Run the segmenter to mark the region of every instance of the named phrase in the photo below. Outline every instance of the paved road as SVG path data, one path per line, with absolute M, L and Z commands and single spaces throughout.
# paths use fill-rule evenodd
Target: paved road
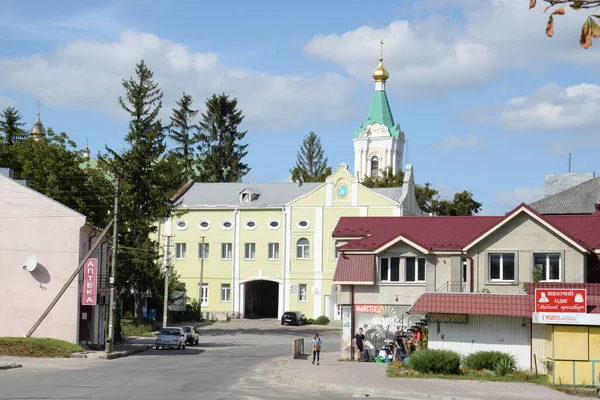
M 236 321 L 203 328 L 201 345 L 183 350 L 152 350 L 125 358 L 113 360 L 59 360 L 55 362 L 44 360 L 22 360 L 23 369 L 0 371 L 0 399 L 56 400 L 121 399 L 133 400 L 200 399 L 295 399 L 302 398 L 343 399 L 349 396 L 302 388 L 274 384 L 270 376 L 275 373 L 277 365 L 273 359 L 290 355 L 292 338 L 299 336 L 308 338 L 312 336 L 314 327 L 281 327 L 273 321 Z M 330 330 L 322 333 L 325 344 L 338 345 L 338 333 Z

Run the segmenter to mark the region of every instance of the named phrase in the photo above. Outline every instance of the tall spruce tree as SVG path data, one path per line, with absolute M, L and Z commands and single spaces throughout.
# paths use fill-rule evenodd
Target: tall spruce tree
M 196 155 L 196 146 L 198 139 L 197 133 L 199 126 L 193 122 L 199 111 L 192 108 L 193 98 L 184 92 L 182 98 L 176 103 L 178 108 L 172 109 L 171 122 L 169 126 L 169 137 L 176 143 L 176 147 L 173 149 L 173 153 L 180 164 L 182 169 L 182 173 L 186 179 L 193 179 L 196 175 L 195 171 Z
M 327 177 L 331 174 L 331 167 L 327 166 L 328 159 L 325 157 L 320 138 L 316 133 L 311 131 L 304 139 L 300 149 L 297 154 L 297 158 L 296 165 L 290 171 L 293 182 L 297 182 L 301 184 L 305 182 L 324 182 Z
M 135 305 L 135 313 L 137 324 L 142 322 L 142 295 L 148 291 L 157 293 L 163 281 L 158 261 L 159 257 L 158 244 L 153 238 L 157 230 L 157 222 L 167 217 L 171 211 L 170 198 L 180 186 L 182 182 L 178 166 L 171 157 L 166 157 L 166 139 L 165 130 L 158 117 L 162 104 L 163 93 L 153 79 L 153 74 L 143 60 L 137 64 L 134 77 L 122 82 L 126 95 L 118 100 L 119 104 L 131 117 L 125 141 L 129 146 L 119 152 L 106 147 L 107 153 L 100 158 L 100 162 L 110 174 L 121 178 L 119 266 L 116 285 L 119 289 L 133 289 Z
M 22 128 L 25 124 L 22 120 L 22 115 L 13 107 L 6 107 L 0 115 L 0 129 L 2 141 L 9 146 L 12 146 L 15 142 L 24 140 L 26 136 L 26 131 Z
M 242 111 L 237 109 L 238 98 L 229 99 L 228 95 L 222 94 L 213 96 L 206 100 L 206 112 L 202 114 L 202 120 L 198 137 L 199 147 L 202 160 L 199 176 L 199 180 L 205 182 L 237 182 L 250 171 L 249 165 L 242 161 L 247 154 L 247 144 L 240 144 L 248 131 L 237 131 L 244 118 Z

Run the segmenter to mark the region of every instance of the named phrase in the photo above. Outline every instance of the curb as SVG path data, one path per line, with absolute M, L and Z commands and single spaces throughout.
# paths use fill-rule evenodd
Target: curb
M 108 354 L 104 352 L 92 353 L 75 353 L 71 355 L 71 358 L 101 359 L 105 359 L 110 360 L 118 358 L 125 357 L 135 354 L 143 352 L 149 350 L 152 346 L 148 345 L 144 345 L 130 350 L 122 351 L 115 351 Z
M 14 363 L 12 364 L 4 365 L 0 365 L 0 370 L 5 370 L 18 368 L 22 368 L 22 366 L 23 365 Z

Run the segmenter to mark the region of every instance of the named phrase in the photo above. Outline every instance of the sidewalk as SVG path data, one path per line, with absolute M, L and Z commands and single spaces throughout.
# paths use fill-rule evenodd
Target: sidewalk
M 82 352 L 72 354 L 71 358 L 103 359 L 113 359 L 127 356 L 145 351 L 152 347 L 155 340 L 154 338 L 142 337 L 127 337 L 123 343 L 115 343 L 112 353 L 107 353 L 103 350 L 89 350 Z
M 319 366 L 311 364 L 312 355 L 307 359 L 290 359 L 281 365 L 278 376 L 279 383 L 296 386 L 317 388 L 344 393 L 358 397 L 384 397 L 401 399 L 464 400 L 484 399 L 488 400 L 525 400 L 532 399 L 561 400 L 572 399 L 572 397 L 545 387 L 531 384 L 521 383 L 486 382 L 463 380 L 423 379 L 405 378 L 388 378 L 386 374 L 387 364 L 365 363 L 338 361 L 339 352 L 321 353 L 321 361 Z

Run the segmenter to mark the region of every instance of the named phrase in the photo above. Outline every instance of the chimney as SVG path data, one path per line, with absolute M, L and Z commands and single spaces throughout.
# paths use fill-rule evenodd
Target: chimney
M 595 206 L 595 210 L 593 214 L 598 215 L 600 215 L 600 203 L 596 203 Z

